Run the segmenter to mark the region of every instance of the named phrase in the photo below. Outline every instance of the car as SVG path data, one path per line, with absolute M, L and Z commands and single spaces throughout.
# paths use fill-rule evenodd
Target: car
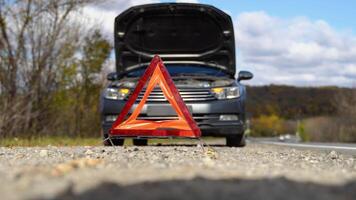
M 116 65 L 116 71 L 107 75 L 108 83 L 101 95 L 100 107 L 102 127 L 102 134 L 104 139 L 109 138 L 109 130 L 126 103 L 137 83 L 152 59 L 156 54 L 161 57 L 184 101 L 201 131 L 203 136 L 225 137 L 227 146 L 235 147 L 244 146 L 245 142 L 244 132 L 246 127 L 245 122 L 246 87 L 240 81 L 252 79 L 253 74 L 247 71 L 240 71 L 235 79 L 236 67 L 234 30 L 232 21 L 230 16 L 222 11 L 210 5 L 185 3 L 158 3 L 132 7 L 118 15 L 115 19 L 114 34 Z M 178 118 L 176 114 L 164 96 L 159 87 L 154 89 L 148 98 L 138 118 L 148 120 L 165 120 Z M 111 142 L 105 140 L 104 145 L 123 145 L 125 139 L 112 137 Z M 133 145 L 147 145 L 147 138 L 133 138 Z M 134 109 L 142 98 L 145 89 L 143 89 L 133 107 Z

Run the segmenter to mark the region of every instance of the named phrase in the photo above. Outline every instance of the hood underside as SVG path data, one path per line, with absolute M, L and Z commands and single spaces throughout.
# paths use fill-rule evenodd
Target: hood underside
M 215 7 L 200 4 L 178 3 L 163 3 L 159 4 L 151 4 L 132 7 L 115 18 L 115 41 L 116 63 L 117 72 L 121 73 L 133 67 L 148 64 L 155 54 L 161 56 L 163 61 L 172 63 L 177 62 L 195 62 L 212 65 L 224 70 L 233 75 L 235 74 L 235 48 L 233 26 L 230 16 Z

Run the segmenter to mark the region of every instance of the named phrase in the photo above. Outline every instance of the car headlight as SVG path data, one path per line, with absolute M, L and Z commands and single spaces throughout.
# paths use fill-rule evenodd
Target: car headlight
M 106 88 L 105 92 L 104 93 L 104 97 L 108 99 L 118 100 L 122 100 L 126 98 L 129 95 L 130 91 L 129 89 L 125 88 Z
M 218 87 L 216 88 L 212 88 L 211 91 L 215 96 L 218 99 L 231 99 L 240 97 L 240 92 L 238 87 Z

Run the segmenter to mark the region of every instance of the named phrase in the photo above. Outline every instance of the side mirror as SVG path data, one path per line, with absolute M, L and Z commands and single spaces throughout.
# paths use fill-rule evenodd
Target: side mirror
M 253 74 L 251 72 L 247 71 L 240 71 L 238 75 L 238 79 L 237 79 L 238 81 L 245 80 L 249 80 L 253 78 Z
M 114 81 L 118 79 L 118 76 L 116 72 L 112 72 L 107 75 L 107 80 L 112 81 Z

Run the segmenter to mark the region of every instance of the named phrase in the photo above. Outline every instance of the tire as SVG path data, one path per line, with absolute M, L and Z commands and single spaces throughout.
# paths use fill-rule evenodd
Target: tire
M 123 146 L 124 142 L 124 139 L 111 139 L 111 143 L 110 140 L 106 139 L 108 138 L 108 134 L 104 134 L 102 129 L 103 141 L 104 139 L 103 144 L 105 146 Z
M 147 146 L 148 142 L 148 140 L 146 139 L 133 139 L 133 145 L 138 146 Z
M 244 147 L 246 145 L 245 136 L 243 135 L 235 135 L 233 136 L 227 136 L 226 139 L 226 146 L 231 147 Z

